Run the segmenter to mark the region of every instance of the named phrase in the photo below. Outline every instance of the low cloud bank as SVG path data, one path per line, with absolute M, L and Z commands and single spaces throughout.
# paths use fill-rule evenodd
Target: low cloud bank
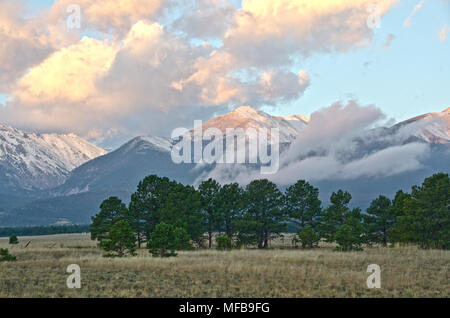
M 234 182 L 246 184 L 255 179 L 267 178 L 280 185 L 287 185 L 295 182 L 299 179 L 305 179 L 311 181 L 334 180 L 348 180 L 363 177 L 385 177 L 419 169 L 422 165 L 423 160 L 429 155 L 429 145 L 418 141 L 412 137 L 419 124 L 407 125 L 395 129 L 383 127 L 384 114 L 376 106 L 361 106 L 356 102 L 352 101 L 345 105 L 337 103 L 313 113 L 309 123 L 290 146 L 288 150 L 281 154 L 280 170 L 276 174 L 260 176 L 258 170 L 244 165 L 218 165 L 211 171 L 204 173 L 197 181 L 212 177 L 223 183 Z

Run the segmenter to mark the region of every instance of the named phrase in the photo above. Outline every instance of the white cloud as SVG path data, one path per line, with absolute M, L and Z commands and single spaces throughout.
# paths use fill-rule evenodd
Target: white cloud
M 163 9 L 170 4 L 170 0 L 117 0 L 113 1 L 109 0 L 56 0 L 51 9 L 50 14 L 50 21 L 53 23 L 65 23 L 68 15 L 67 10 L 68 6 L 72 4 L 78 5 L 81 9 L 82 18 L 81 19 L 81 29 L 92 29 L 106 33 L 112 33 L 113 35 L 120 36 L 127 34 L 131 27 L 136 21 L 141 20 L 157 18 L 161 14 Z
M 411 135 L 410 127 L 406 126 L 396 131 L 388 131 L 384 128 L 376 128 L 384 116 L 380 110 L 374 106 L 361 106 L 355 102 L 349 102 L 346 106 L 337 103 L 313 113 L 309 124 L 301 132 L 294 143 L 290 147 L 287 153 L 282 153 L 279 171 L 272 175 L 260 175 L 259 171 L 242 165 L 219 165 L 212 171 L 201 176 L 198 181 L 211 177 L 224 183 L 232 181 L 246 184 L 255 179 L 268 178 L 280 185 L 294 184 L 299 178 L 311 181 L 334 180 L 347 180 L 362 177 L 372 177 L 389 176 L 415 170 L 421 167 L 421 161 L 429 154 L 429 145 L 421 143 L 406 143 Z
M 450 32 L 450 27 L 449 25 L 446 25 L 439 31 L 438 35 L 439 39 L 442 43 L 446 42 L 448 35 L 449 30 Z
M 411 21 L 413 16 L 420 10 L 421 10 L 426 0 L 421 0 L 420 2 L 415 5 L 412 11 L 405 21 L 404 20 L 403 26 L 406 27 L 410 27 L 411 25 Z
M 59 29 L 54 26 L 46 26 L 44 17 L 39 15 L 32 19 L 25 19 L 24 14 L 28 9 L 26 2 L 23 0 L 2 0 L 0 3 L 0 93 L 9 92 L 17 79 L 21 77 L 31 67 L 41 62 L 57 47 L 59 47 L 71 39 L 64 39 Z
M 193 1 L 183 1 L 182 4 L 183 14 L 173 22 L 172 26 L 176 29 L 184 33 L 193 38 L 210 39 L 221 39 L 230 26 L 237 9 L 234 5 L 225 0 L 195 0 Z
M 190 127 L 195 119 L 207 119 L 215 112 L 222 111 L 230 105 L 245 103 L 268 104 L 297 98 L 309 85 L 309 78 L 306 71 L 296 73 L 273 70 L 257 76 L 252 80 L 245 81 L 231 74 L 236 63 L 231 56 L 214 50 L 209 45 L 195 46 L 185 39 L 167 32 L 160 24 L 147 21 L 138 21 L 120 43 L 106 40 L 101 41 L 86 37 L 77 43 L 60 49 L 52 54 L 40 64 L 32 68 L 14 87 L 14 100 L 10 102 L 0 111 L 3 118 L 16 125 L 44 130 L 69 130 L 85 136 L 102 138 L 101 133 L 110 134 L 111 127 L 137 134 L 169 135 L 170 130 L 180 125 Z
M 385 49 L 387 49 L 391 46 L 392 42 L 396 37 L 395 35 L 390 33 L 390 34 L 387 35 L 386 40 L 382 47 Z
M 228 31 L 224 38 L 224 47 L 242 63 L 259 66 L 287 65 L 295 55 L 307 56 L 315 52 L 342 52 L 357 47 L 367 45 L 373 34 L 373 30 L 367 27 L 368 14 L 366 9 L 374 2 L 370 0 L 355 1 L 351 0 L 324 0 L 320 1 L 298 0 L 276 0 L 272 1 L 246 0 L 242 2 L 242 8 L 236 14 L 233 27 Z M 384 15 L 397 0 L 382 0 L 377 2 L 380 14 Z
M 50 131 L 72 131 L 85 136 L 104 138 L 116 133 L 167 135 L 171 129 L 179 125 L 190 126 L 194 119 L 207 119 L 213 114 L 222 112 L 230 107 L 246 104 L 256 107 L 286 103 L 300 97 L 310 85 L 309 70 L 294 69 L 291 58 L 305 56 L 317 52 L 344 51 L 364 45 L 371 39 L 373 31 L 366 26 L 367 6 L 373 1 L 330 0 L 316 1 L 299 0 L 243 1 L 241 9 L 237 9 L 227 0 L 200 0 L 181 5 L 170 0 L 142 1 L 81 0 L 76 2 L 82 9 L 82 30 L 106 32 L 106 40 L 78 39 L 78 31 L 65 31 L 68 0 L 57 0 L 49 11 L 25 27 L 18 27 L 15 35 L 11 30 L 6 38 L 6 43 L 14 39 L 18 54 L 14 56 L 0 48 L 0 72 L 0 91 L 2 79 L 9 84 L 7 93 L 11 93 L 11 98 L 0 112 L 3 121 L 26 128 Z M 185 20 L 176 20 L 165 27 L 155 20 L 171 19 L 164 15 L 165 9 L 177 10 L 184 7 L 191 8 Z M 212 46 L 207 40 L 200 45 L 193 44 L 192 37 L 213 38 L 224 44 Z M 397 0 L 379 0 L 380 13 L 384 15 Z M 25 43 L 15 41 L 24 32 Z M 13 25 L 18 23 L 20 14 L 16 14 Z M 5 0 L 8 4 L 12 6 L 12 0 Z M 202 27 L 207 22 L 210 28 Z M 14 12 L 21 13 L 21 7 Z

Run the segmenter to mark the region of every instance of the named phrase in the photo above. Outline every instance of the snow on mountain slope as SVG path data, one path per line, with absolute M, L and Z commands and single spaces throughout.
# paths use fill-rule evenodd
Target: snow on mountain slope
M 193 164 L 175 164 L 171 158 L 171 152 L 173 140 L 168 138 L 148 136 L 142 136 L 134 138 L 117 149 L 103 156 L 94 159 L 74 169 L 64 184 L 52 190 L 52 194 L 57 195 L 73 195 L 87 192 L 106 191 L 117 191 L 130 193 L 134 191 L 138 183 L 145 177 L 152 174 L 156 174 L 187 182 L 191 180 L 186 177 L 194 166 Z
M 286 143 L 291 142 L 297 135 L 307 124 L 309 120 L 306 116 L 301 115 L 287 116 L 289 117 L 272 116 L 262 111 L 253 108 L 249 106 L 242 106 L 237 108 L 232 112 L 226 114 L 212 119 L 204 123 L 202 126 L 203 132 L 210 128 L 218 128 L 225 134 L 227 129 L 234 129 L 241 128 L 245 130 L 249 128 L 253 128 L 257 130 L 263 128 L 270 130 L 272 128 L 278 128 L 280 136 L 280 143 Z
M 450 144 L 450 107 L 439 113 L 429 113 L 409 119 L 396 125 L 398 127 L 403 127 L 407 125 L 415 125 L 415 129 L 414 135 L 419 138 L 427 142 L 431 143 Z
M 150 147 L 156 150 L 160 150 L 164 152 L 170 152 L 172 148 L 173 144 L 173 143 L 172 139 L 162 137 L 152 136 L 141 136 L 140 139 L 147 142 L 149 147 Z
M 25 132 L 15 128 L 0 124 L 0 177 L 2 186 L 0 190 L 4 191 L 8 189 L 44 190 L 58 185 L 64 182 L 71 170 L 96 157 L 106 154 L 106 151 L 96 146 L 73 134 L 42 134 Z

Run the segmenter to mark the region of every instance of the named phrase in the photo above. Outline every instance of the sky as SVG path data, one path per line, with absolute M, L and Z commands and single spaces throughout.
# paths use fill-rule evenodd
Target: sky
M 450 0 L 320 0 L 245 0 L 131 0 L 127 1 L 89 0 L 1 0 L 0 5 L 0 85 L 0 122 L 24 129 L 43 132 L 74 133 L 103 145 L 116 146 L 131 137 L 146 134 L 167 136 L 177 127 L 191 128 L 195 119 L 206 120 L 242 105 L 249 105 L 275 115 L 303 114 L 308 116 L 337 102 L 355 101 L 362 105 L 376 105 L 391 122 L 401 121 L 424 113 L 441 111 L 450 106 Z

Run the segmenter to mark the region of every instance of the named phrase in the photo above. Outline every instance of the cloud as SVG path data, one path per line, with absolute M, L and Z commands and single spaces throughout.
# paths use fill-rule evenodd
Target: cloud
M 170 4 L 170 0 L 118 0 L 114 1 L 106 0 L 78 0 L 74 2 L 73 0 L 56 0 L 52 7 L 50 14 L 50 20 L 54 23 L 65 23 L 68 15 L 66 10 L 72 3 L 80 6 L 82 15 L 81 22 L 82 29 L 92 29 L 106 33 L 111 33 L 117 36 L 122 36 L 127 34 L 133 24 L 139 20 L 152 19 L 157 17 L 161 14 L 163 9 Z
M 232 21 L 237 9 L 236 7 L 225 0 L 199 0 L 195 1 L 185 1 L 183 9 L 184 13 L 179 18 L 174 21 L 172 25 L 175 29 L 180 30 L 185 33 L 190 37 L 194 38 L 209 39 L 222 38 L 225 33 L 231 25 Z
M 446 25 L 439 31 L 438 35 L 439 39 L 442 43 L 446 42 L 448 35 L 449 30 L 450 32 L 450 26 Z
M 0 69 L 8 69 L 0 74 L 0 82 L 9 83 L 6 92 L 12 96 L 0 111 L 2 121 L 25 128 L 49 131 L 75 132 L 81 135 L 99 139 L 110 138 L 115 134 L 144 134 L 169 135 L 171 130 L 180 125 L 190 127 L 195 119 L 205 120 L 230 108 L 246 104 L 256 107 L 286 103 L 299 98 L 310 86 L 309 71 L 294 67 L 293 60 L 318 52 L 342 52 L 365 45 L 372 38 L 373 30 L 367 27 L 367 7 L 373 2 L 368 0 L 356 2 L 349 0 L 308 1 L 304 0 L 242 1 L 242 9 L 225 0 L 199 0 L 180 3 L 169 0 L 141 1 L 80 0 L 76 2 L 81 8 L 82 31 L 106 33 L 103 41 L 85 37 L 79 40 L 79 31 L 66 30 L 68 0 L 57 0 L 49 10 L 43 10 L 39 19 L 20 24 L 23 8 L 14 6 L 12 0 L 5 0 L 11 7 L 4 16 L 15 18 L 8 25 L 17 25 L 17 32 L 9 31 L 5 41 L 19 53 L 15 56 L 0 46 Z M 397 0 L 378 0 L 380 14 L 385 14 Z M 173 12 L 189 7 L 188 13 L 181 11 L 179 19 L 171 22 L 167 11 Z M 206 39 L 202 44 L 192 38 Z M 0 29 L 0 39 L 5 28 Z
M 415 170 L 421 168 L 421 161 L 429 154 L 429 145 L 422 143 L 408 142 L 412 132 L 411 127 L 405 126 L 395 131 L 384 128 L 378 126 L 385 117 L 381 111 L 375 106 L 361 106 L 356 102 L 352 101 L 345 105 L 337 103 L 313 113 L 310 121 L 287 151 L 281 154 L 280 170 L 272 175 L 260 175 L 258 170 L 242 165 L 218 165 L 212 171 L 204 173 L 196 182 L 211 177 L 224 183 L 233 181 L 246 184 L 255 179 L 268 178 L 280 185 L 294 184 L 299 178 L 311 181 L 336 180 L 348 180 L 363 177 L 374 177 L 389 176 Z
M 41 17 L 36 17 L 33 19 L 25 19 L 24 14 L 28 9 L 25 1 L 17 0 L 2 0 L 0 3 L 0 93 L 8 92 L 14 84 L 16 80 L 22 76 L 27 70 L 30 67 L 37 64 L 47 57 L 54 49 L 54 47 L 59 39 L 55 34 L 55 30 L 47 28 L 43 25 Z
M 414 15 L 420 10 L 421 10 L 426 0 L 421 0 L 420 2 L 415 5 L 412 11 L 405 21 L 404 20 L 403 26 L 406 27 L 410 27 L 411 25 L 411 20 Z
M 304 129 L 290 149 L 285 158 L 286 162 L 297 160 L 301 157 L 305 157 L 311 153 L 322 153 L 332 149 L 342 149 L 347 145 L 349 140 L 353 140 L 355 137 L 360 136 L 362 132 L 384 118 L 384 116 L 380 109 L 374 106 L 367 106 L 363 107 L 354 101 L 351 101 L 345 106 L 340 103 L 336 103 L 328 107 L 315 112 L 311 116 L 310 121 L 306 129 Z
M 81 41 L 67 48 L 63 48 L 53 54 L 39 65 L 31 69 L 18 83 L 15 93 L 16 98 L 20 99 L 23 104 L 32 104 L 47 103 L 56 101 L 67 102 L 77 102 L 85 100 L 96 93 L 95 81 L 102 73 L 107 71 L 113 62 L 117 48 L 113 45 L 92 38 L 84 37 Z
M 51 55 L 39 65 L 32 68 L 17 84 L 14 89 L 14 98 L 8 101 L 1 111 L 1 117 L 23 127 L 30 127 L 41 130 L 51 130 L 65 131 L 69 128 L 72 131 L 85 135 L 102 118 L 108 118 L 108 112 L 113 112 L 98 93 L 96 86 L 96 81 L 109 67 L 114 59 L 116 48 L 104 42 L 84 37 L 80 42 L 69 47 L 60 49 Z
M 390 34 L 387 35 L 386 40 L 384 44 L 381 46 L 385 49 L 388 49 L 391 45 L 392 41 L 397 37 L 395 35 L 390 33 Z
M 288 101 L 298 97 L 309 85 L 309 77 L 306 71 L 294 72 L 273 70 L 262 73 L 257 72 L 255 78 L 245 80 L 232 74 L 235 64 L 232 57 L 207 45 L 195 46 L 185 39 L 166 31 L 162 25 L 148 21 L 138 21 L 121 42 L 94 39 L 86 37 L 75 44 L 60 49 L 52 54 L 40 64 L 32 68 L 14 87 L 14 98 L 0 111 L 2 118 L 17 125 L 43 130 L 72 131 L 87 137 L 102 139 L 101 131 L 107 136 L 111 136 L 111 127 L 118 127 L 116 133 L 170 135 L 172 129 L 181 126 L 190 127 L 195 119 L 209 119 L 215 112 L 222 112 L 231 105 L 249 103 L 257 105 Z
M 259 66 L 267 65 L 272 66 L 286 65 L 292 62 L 292 58 L 297 55 L 308 56 L 314 52 L 344 52 L 350 49 L 367 45 L 373 34 L 373 30 L 367 27 L 368 14 L 367 9 L 369 5 L 373 4 L 372 0 L 363 1 L 342 0 L 312 1 L 306 0 L 279 0 L 269 1 L 247 0 L 242 2 L 242 7 L 235 16 L 234 25 L 226 34 L 224 38 L 224 47 L 242 63 Z M 385 0 L 377 2 L 380 14 L 384 15 L 397 0 Z

